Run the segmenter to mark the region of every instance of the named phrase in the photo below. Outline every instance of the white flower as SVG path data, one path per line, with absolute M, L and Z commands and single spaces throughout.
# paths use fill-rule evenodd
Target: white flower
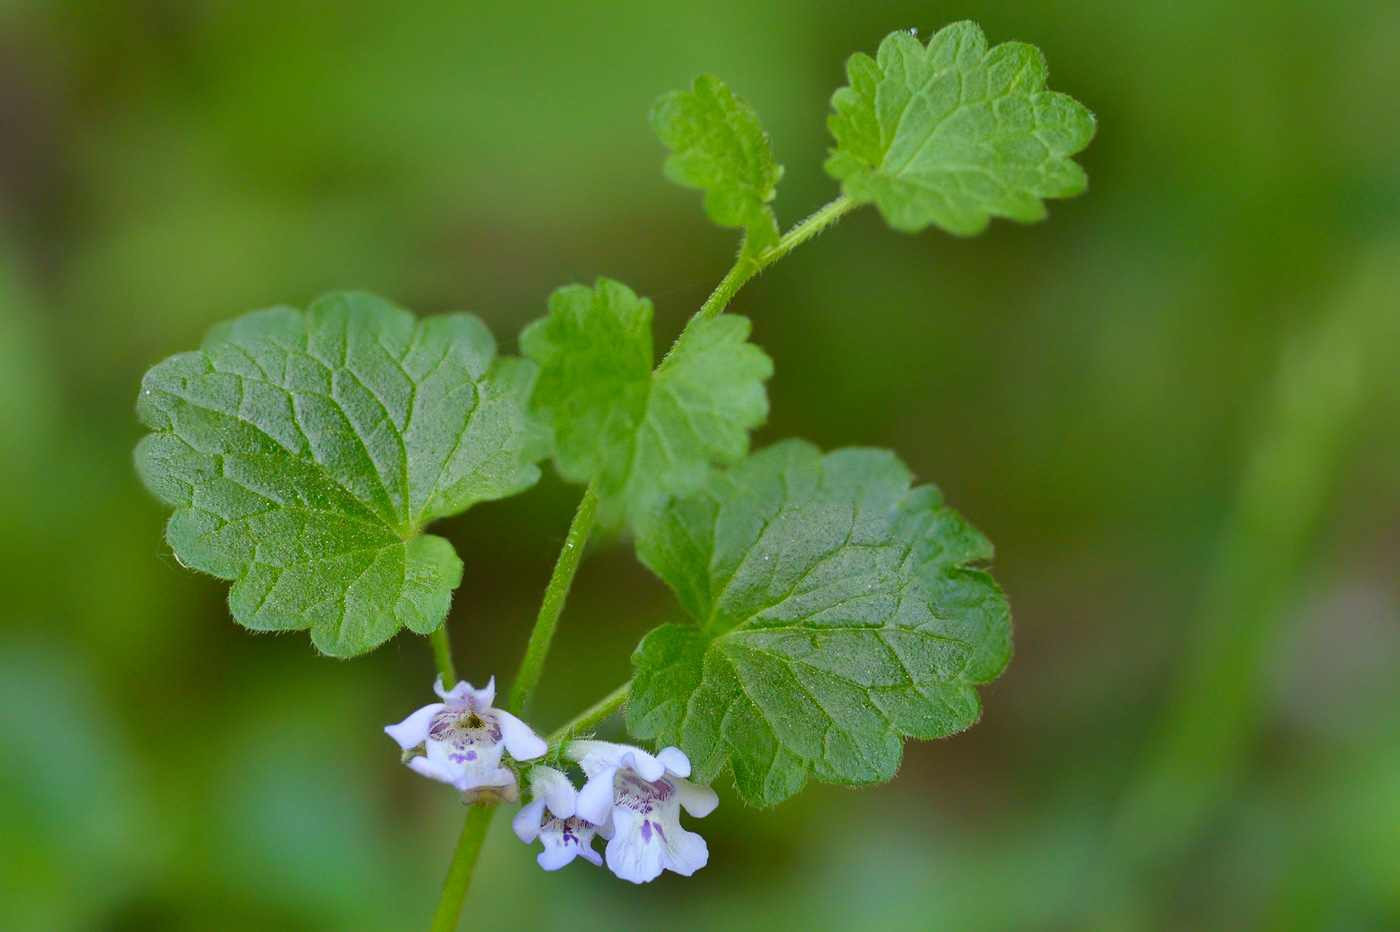
M 581 764 L 589 779 L 577 796 L 576 815 L 596 825 L 604 826 L 611 820 L 615 832 L 606 847 L 606 865 L 620 878 L 639 883 L 651 881 L 666 869 L 688 876 L 708 862 L 708 851 L 704 838 L 680 827 L 680 808 L 695 817 L 705 817 L 718 805 L 717 795 L 711 788 L 689 782 L 690 760 L 676 747 L 667 747 L 654 756 L 636 747 L 596 741 L 575 741 L 566 752 Z
M 495 692 L 494 677 L 485 689 L 477 690 L 464 681 L 446 693 L 440 676 L 433 687 L 444 702 L 428 705 L 416 711 L 399 724 L 387 726 L 384 731 L 406 751 L 424 744 L 426 755 L 413 757 L 408 763 L 415 772 L 454 786 L 463 793 L 463 802 L 469 804 L 485 798 L 497 798 L 510 802 L 519 798 L 514 773 L 500 764 L 504 751 L 519 762 L 543 756 L 548 745 L 522 721 L 504 710 L 492 708 Z
M 528 844 L 539 838 L 545 848 L 536 858 L 544 870 L 556 870 L 571 862 L 580 855 L 597 866 L 603 864 L 602 857 L 592 847 L 592 840 L 596 833 L 611 838 L 611 826 L 596 826 L 576 816 L 578 792 L 565 774 L 553 768 L 538 765 L 530 772 L 530 791 L 534 799 L 521 808 L 513 819 L 512 826 L 518 837 Z

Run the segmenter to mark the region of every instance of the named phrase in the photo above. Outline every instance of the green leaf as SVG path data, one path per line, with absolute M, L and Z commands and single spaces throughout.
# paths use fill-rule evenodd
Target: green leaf
M 152 432 L 137 446 L 136 465 L 152 492 L 175 507 L 166 538 L 182 564 L 234 582 L 228 598 L 234 619 L 252 630 L 310 630 L 314 646 L 328 654 L 347 657 L 375 648 L 404 627 L 427 634 L 440 626 L 461 576 L 462 564 L 447 540 L 419 532 L 429 521 L 525 490 L 539 478 L 530 456 L 525 406 L 535 367 L 523 359 L 495 358 L 495 342 L 483 322 L 467 314 L 446 315 L 416 322 L 412 315 L 368 294 L 333 294 L 316 301 L 306 313 L 282 307 L 246 315 L 212 330 L 199 351 L 173 356 L 149 370 L 144 380 L 137 413 Z
M 687 494 L 701 487 L 712 463 L 726 465 L 739 461 L 748 450 L 748 432 L 764 422 L 769 408 L 763 382 L 772 375 L 772 363 L 763 351 L 746 341 L 751 328 L 748 319 L 730 314 L 695 322 L 684 332 L 671 353 L 652 373 L 652 304 L 617 282 L 601 278 L 592 289 L 577 284 L 557 290 L 550 298 L 548 316 L 529 325 L 521 334 L 521 351 L 540 366 L 531 405 L 544 427 L 552 433 L 555 466 L 566 481 L 596 483 L 600 520 L 610 525 L 666 496 Z
M 637 523 L 639 557 L 671 587 L 695 624 L 666 624 L 647 635 L 633 657 L 636 673 L 629 699 L 628 727 L 635 737 L 677 744 L 690 756 L 698 779 L 706 783 L 728 765 L 746 802 L 774 805 L 799 790 L 809 777 L 852 786 L 889 779 L 897 770 L 904 737 L 933 738 L 959 731 L 975 721 L 981 708 L 974 686 L 997 677 L 1010 656 L 1010 617 L 1004 597 L 989 575 L 966 564 L 991 559 L 990 543 L 948 507 L 932 485 L 912 489 L 910 472 L 888 452 L 850 448 L 825 455 L 806 442 L 789 441 L 761 451 L 726 474 L 715 474 L 700 493 L 670 502 Z
M 1070 157 L 1087 146 L 1095 131 L 1095 117 L 1067 95 L 1043 90 L 1048 71 L 1042 53 L 1031 45 L 1011 41 L 988 50 L 983 33 L 975 23 L 961 21 L 938 31 L 924 47 L 908 32 L 887 35 L 874 59 L 858 52 L 847 61 L 850 85 L 834 92 L 829 127 L 837 143 L 825 167 L 854 201 L 875 203 L 891 227 L 912 233 L 934 224 L 954 234 L 973 235 L 984 230 L 993 215 L 1028 222 L 1045 218 L 1044 198 L 1073 196 L 1085 190 L 1087 176 Z
M 659 99 L 650 117 L 657 136 L 674 153 L 664 162 L 663 171 L 676 184 L 705 190 L 704 207 L 711 220 L 720 226 L 746 229 L 745 250 L 753 255 L 777 242 L 779 235 L 776 219 L 770 207 L 784 169 L 775 163 L 770 140 L 752 107 L 714 76 L 697 76 L 690 91 L 673 92 Z

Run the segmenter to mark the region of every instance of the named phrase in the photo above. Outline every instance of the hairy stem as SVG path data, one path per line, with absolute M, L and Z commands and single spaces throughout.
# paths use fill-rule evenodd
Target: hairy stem
M 547 741 L 552 748 L 557 748 L 566 741 L 586 733 L 624 705 L 628 697 L 631 681 L 623 684 L 550 735 Z
M 795 248 L 820 233 L 859 205 L 847 196 L 841 195 L 796 225 L 780 238 L 779 242 L 753 257 L 742 252 L 735 265 L 707 299 L 697 314 L 697 319 L 708 319 L 720 314 L 744 284 L 757 274 L 784 257 Z
M 593 527 L 599 500 L 591 484 L 579 504 L 545 592 L 537 619 L 510 694 L 508 708 L 513 714 L 519 714 L 524 710 L 539 679 L 558 621 Z
M 539 679 L 558 620 L 593 526 L 598 502 L 596 495 L 590 485 L 579 505 L 550 579 L 530 640 L 513 684 L 508 707 L 513 714 L 522 711 Z M 430 932 L 452 932 L 456 927 L 471 881 L 474 869 L 491 822 L 495 804 L 475 804 L 470 806 Z M 445 677 L 451 673 L 452 666 L 444 628 L 433 634 L 434 649 Z
M 472 805 L 469 809 L 429 932 L 455 932 L 479 855 L 496 808 L 494 803 Z
M 590 484 L 580 503 L 550 580 L 518 674 L 512 687 L 508 707 L 511 712 L 518 715 L 524 710 L 539 679 L 563 607 L 595 519 L 598 501 L 594 487 Z M 722 312 L 732 298 L 748 280 L 830 226 L 858 205 L 847 196 L 841 195 L 796 225 L 780 238 L 779 242 L 754 257 L 742 250 L 734 266 L 687 325 L 687 329 L 697 321 L 711 318 Z M 680 341 L 678 336 L 667 356 Z
M 450 689 L 457 683 L 457 676 L 451 653 L 450 641 L 447 631 L 447 623 L 445 619 L 443 624 L 429 636 L 437 668 L 446 689 Z

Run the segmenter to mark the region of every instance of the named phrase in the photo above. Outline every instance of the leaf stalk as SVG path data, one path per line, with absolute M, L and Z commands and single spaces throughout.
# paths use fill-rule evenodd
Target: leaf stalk
M 737 293 L 750 279 L 785 256 L 798 246 L 822 232 L 860 204 L 842 194 L 797 224 L 779 239 L 777 243 L 753 257 L 742 249 L 734 266 L 707 299 L 693 319 L 709 319 L 721 313 Z
M 565 742 L 586 733 L 613 713 L 623 707 L 627 700 L 631 685 L 629 680 L 551 734 L 548 739 L 551 749 L 560 749 Z

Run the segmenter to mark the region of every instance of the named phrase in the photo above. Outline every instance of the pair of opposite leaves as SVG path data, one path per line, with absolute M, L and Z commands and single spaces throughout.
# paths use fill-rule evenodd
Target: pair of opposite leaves
M 732 315 L 696 321 L 653 373 L 650 303 L 614 281 L 556 291 L 546 316 L 523 331 L 523 359 L 496 356 L 494 340 L 479 319 L 461 313 L 422 320 L 367 294 L 332 294 L 303 313 L 286 308 L 255 312 L 214 329 L 200 349 L 154 366 L 144 381 L 137 411 L 153 432 L 138 446 L 137 464 L 150 489 L 176 508 L 166 536 L 181 562 L 233 582 L 228 602 L 237 621 L 259 631 L 307 629 L 322 652 L 347 657 L 379 646 L 403 627 L 426 635 L 442 624 L 463 568 L 448 541 L 421 531 L 431 521 L 529 488 L 545 455 L 568 481 L 593 483 L 604 522 L 632 522 L 639 556 L 674 590 L 695 623 L 662 626 L 639 646 L 627 720 L 632 735 L 681 745 L 704 780 L 731 765 L 740 791 L 752 803 L 774 803 L 799 789 L 809 775 L 841 783 L 868 783 L 894 774 L 903 736 L 936 737 L 969 725 L 979 713 L 974 685 L 996 677 L 1009 657 L 1009 614 L 995 583 L 967 563 L 991 558 L 991 546 L 886 452 L 848 449 L 824 456 L 804 442 L 786 442 L 746 458 L 749 432 L 765 420 L 770 359 L 748 341 L 749 321 Z M 1014 42 L 988 49 L 978 27 L 962 22 L 941 30 L 924 46 L 906 32 L 888 36 L 875 59 L 855 54 L 829 122 L 837 143 L 826 165 L 853 201 L 874 203 L 896 229 L 977 233 L 993 215 L 1028 221 L 1044 216 L 1043 198 L 1079 193 L 1084 173 L 1070 158 L 1093 136 L 1093 117 L 1069 97 L 1044 90 L 1045 66 L 1038 49 Z M 745 229 L 745 252 L 758 256 L 779 239 L 771 204 L 782 172 L 753 110 L 713 78 L 659 102 L 653 124 L 670 150 L 666 175 L 705 192 L 705 210 L 718 224 Z

